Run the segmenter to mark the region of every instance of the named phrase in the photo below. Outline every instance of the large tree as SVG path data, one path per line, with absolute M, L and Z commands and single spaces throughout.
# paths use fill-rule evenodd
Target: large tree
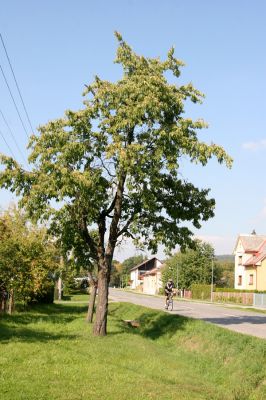
M 98 297 L 94 335 L 106 335 L 108 303 L 108 287 L 113 256 L 115 248 L 124 235 L 139 241 L 154 253 L 159 242 L 169 249 L 178 244 L 182 247 L 192 242 L 192 231 L 181 223 L 189 220 L 195 228 L 200 228 L 202 222 L 214 216 L 215 200 L 208 197 L 209 189 L 200 189 L 185 180 L 180 173 L 179 161 L 183 156 L 195 163 L 205 165 L 212 156 L 230 166 L 231 160 L 222 147 L 200 141 L 197 134 L 198 130 L 207 127 L 203 120 L 194 121 L 184 116 L 184 105 L 188 99 L 195 103 L 201 103 L 202 95 L 191 83 L 186 85 L 170 84 L 167 79 L 169 72 L 178 79 L 183 63 L 174 57 L 174 49 L 170 50 L 165 61 L 155 58 L 145 58 L 134 53 L 119 33 L 115 33 L 119 43 L 116 61 L 123 69 L 122 78 L 114 83 L 96 77 L 93 83 L 86 87 L 84 107 L 78 111 L 66 111 L 64 117 L 50 122 L 39 128 L 39 134 L 31 137 L 29 147 L 32 151 L 29 160 L 33 165 L 31 172 L 26 172 L 11 158 L 1 157 L 6 170 L 1 174 L 1 185 L 14 191 L 21 196 L 20 204 L 36 217 L 56 217 L 57 211 L 51 209 L 51 201 L 55 199 L 59 207 L 70 209 L 80 234 L 84 239 L 98 265 Z M 90 228 L 98 230 L 97 241 L 90 234 Z

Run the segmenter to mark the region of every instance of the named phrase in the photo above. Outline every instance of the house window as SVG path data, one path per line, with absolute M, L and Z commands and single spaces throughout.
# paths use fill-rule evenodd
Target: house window
M 249 277 L 249 285 L 253 285 L 253 274 L 250 274 Z
M 238 265 L 242 265 L 242 256 L 239 256 L 238 259 Z
M 242 284 L 242 275 L 239 275 L 238 278 L 238 285 L 241 286 Z

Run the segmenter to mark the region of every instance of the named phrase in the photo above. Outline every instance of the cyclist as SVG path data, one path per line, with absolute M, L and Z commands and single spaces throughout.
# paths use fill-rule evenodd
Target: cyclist
M 165 301 L 165 309 L 168 309 L 168 305 L 169 299 L 171 295 L 173 292 L 174 284 L 172 279 L 169 279 L 166 284 L 164 290 L 166 298 Z

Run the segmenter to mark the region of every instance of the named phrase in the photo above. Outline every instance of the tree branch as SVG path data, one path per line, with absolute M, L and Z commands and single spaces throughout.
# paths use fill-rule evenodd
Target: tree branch
M 128 232 L 128 229 L 130 225 L 133 221 L 136 214 L 133 214 L 129 219 L 124 226 L 117 234 L 117 238 L 127 232 Z
M 97 259 L 97 248 L 95 243 L 93 239 L 90 235 L 88 231 L 87 225 L 87 221 L 85 216 L 82 216 L 81 221 L 80 227 L 81 229 L 81 233 L 83 237 L 83 238 L 88 245 L 90 249 L 92 256 L 96 261 Z

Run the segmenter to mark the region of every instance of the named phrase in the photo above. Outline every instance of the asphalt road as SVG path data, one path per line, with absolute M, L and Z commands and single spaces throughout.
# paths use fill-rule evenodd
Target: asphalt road
M 206 322 L 215 324 L 234 331 L 266 339 L 266 314 L 262 314 L 245 310 L 245 308 L 239 310 L 228 306 L 206 303 L 201 303 L 178 300 L 174 300 L 174 307 L 171 313 L 206 321 Z M 168 312 L 168 311 L 164 310 L 164 298 L 152 296 L 137 294 L 131 292 L 110 288 L 109 291 L 109 299 L 113 301 L 124 302 L 128 302 L 139 305 Z

